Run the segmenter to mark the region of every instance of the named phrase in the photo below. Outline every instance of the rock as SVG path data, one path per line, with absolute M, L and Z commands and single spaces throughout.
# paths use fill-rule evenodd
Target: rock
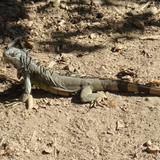
M 99 18 L 100 19 L 104 17 L 104 14 L 102 13 L 97 13 L 96 18 Z
M 120 121 L 117 121 L 116 124 L 116 130 L 120 130 L 120 129 L 124 128 L 124 122 Z
M 55 61 L 51 61 L 48 66 L 48 68 L 54 68 L 52 67 L 57 64 L 56 63 Z
M 34 23 L 33 20 L 29 20 L 31 21 L 28 21 L 27 25 L 28 23 L 28 27 L 32 27 L 33 23 Z
M 69 9 L 67 5 L 63 3 L 61 4 L 60 5 L 61 10 L 62 9 L 66 9 L 67 11 Z
M 127 48 L 123 45 L 125 44 L 122 44 L 118 43 L 119 44 L 115 44 L 114 48 L 113 46 L 111 50 L 113 52 L 120 52 L 126 49 Z
M 140 20 L 136 19 L 134 19 L 131 23 L 138 29 L 144 30 L 145 26 L 144 22 Z
M 122 80 L 127 80 L 125 81 L 133 82 L 133 78 L 129 75 L 126 75 L 122 77 Z
M 146 10 L 146 12 L 152 14 L 150 15 L 155 15 L 160 12 L 159 11 L 156 7 L 153 6 L 153 7 L 148 8 L 148 10 Z
M 147 147 L 146 151 L 149 153 L 154 153 L 152 154 L 160 152 L 160 148 L 156 145 L 151 145 Z
M 128 77 L 125 76 L 131 76 L 129 77 L 136 78 L 137 76 L 137 72 L 136 74 L 137 70 L 136 72 L 135 70 L 131 68 L 126 68 L 128 69 L 122 69 L 117 75 L 116 74 L 117 78 L 123 79 L 123 77 L 125 77 L 131 79 Z
M 28 149 L 26 149 L 25 152 L 29 154 L 30 154 L 31 151 Z
M 62 0 L 48 0 L 48 3 L 52 4 L 53 7 L 59 7 L 60 5 L 60 1 Z
M 67 70 L 71 72 L 75 72 L 75 68 L 71 65 L 67 65 L 63 68 L 66 70 Z
M 93 33 L 89 35 L 89 38 L 92 39 L 96 38 L 96 35 Z
M 117 101 L 113 100 L 110 100 L 109 102 L 109 106 L 112 108 L 116 108 L 118 106 Z
M 159 152 L 160 152 L 160 150 L 159 146 L 152 144 L 151 140 L 148 140 L 148 141 L 144 143 L 144 145 L 146 148 L 146 152 L 149 153 L 155 154 Z
M 148 147 L 152 145 L 152 143 L 149 139 L 144 145 Z
M 61 26 L 64 26 L 65 24 L 65 20 L 61 20 L 58 24 Z
M 6 152 L 5 151 L 4 149 L 0 149 L 0 156 L 4 156 Z
M 42 150 L 42 154 L 51 154 L 53 151 L 54 150 L 50 147 L 45 147 L 43 151 Z

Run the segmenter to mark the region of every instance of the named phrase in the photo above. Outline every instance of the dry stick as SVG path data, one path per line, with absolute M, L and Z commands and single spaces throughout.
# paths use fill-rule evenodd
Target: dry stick
M 113 9 L 120 15 L 123 16 L 124 14 L 121 10 L 114 6 L 113 5 Z
M 142 11 L 146 8 L 152 3 L 150 2 L 145 3 L 147 4 L 142 5 L 139 9 L 139 11 Z
M 7 48 L 11 48 L 12 47 L 20 40 L 22 40 L 22 36 L 15 38 L 12 42 L 7 45 Z
M 137 39 L 135 38 L 142 40 L 159 40 L 160 39 L 160 35 L 155 35 L 145 36 L 131 35 L 121 35 L 119 36 L 115 37 L 117 36 L 113 37 L 111 37 L 115 39 L 128 38 L 134 38 Z
M 5 107 L 14 107 L 18 105 L 22 104 L 22 102 L 11 102 L 13 103 L 5 104 Z
M 159 40 L 160 39 L 160 35 L 153 35 L 149 36 L 141 36 L 136 38 L 138 38 L 142 40 Z

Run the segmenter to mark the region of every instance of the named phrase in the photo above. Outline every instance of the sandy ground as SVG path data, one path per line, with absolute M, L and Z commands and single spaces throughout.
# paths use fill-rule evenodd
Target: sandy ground
M 96 77 L 123 78 L 137 82 L 144 83 L 160 79 L 159 69 L 160 67 L 160 11 L 160 6 L 158 1 L 136 1 L 132 0 L 128 1 L 97 1 L 91 6 L 88 1 L 80 4 L 76 1 L 68 2 L 62 2 L 59 8 L 53 8 L 51 3 L 46 3 L 46 1 L 33 1 L 27 0 L 23 3 L 19 0 L 8 0 L 0 2 L 0 58 L 2 56 L 5 46 L 15 38 L 19 36 L 26 36 L 23 46 L 31 50 L 30 55 L 45 65 L 60 73 L 80 75 L 87 75 Z M 94 108 L 90 108 L 90 104 L 82 104 L 74 103 L 71 98 L 59 97 L 42 92 L 44 91 L 33 90 L 34 101 L 35 105 L 33 109 L 29 111 L 25 108 L 25 104 L 15 101 L 21 94 L 21 88 L 17 84 L 18 80 L 16 75 L 16 71 L 10 64 L 4 64 L 0 60 L 0 159 L 3 160 L 55 160 L 128 160 L 132 159 L 137 160 L 160 160 L 160 101 L 159 97 L 144 96 L 135 95 L 106 93 L 107 98 L 102 104 L 98 105 Z

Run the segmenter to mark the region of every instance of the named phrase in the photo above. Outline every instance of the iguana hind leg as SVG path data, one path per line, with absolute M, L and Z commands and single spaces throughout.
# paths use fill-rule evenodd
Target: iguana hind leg
M 92 102 L 97 101 L 99 101 L 105 98 L 106 98 L 105 94 L 101 92 L 97 93 L 93 93 L 92 88 L 91 86 L 85 86 L 82 90 L 80 94 L 80 98 L 82 103 Z

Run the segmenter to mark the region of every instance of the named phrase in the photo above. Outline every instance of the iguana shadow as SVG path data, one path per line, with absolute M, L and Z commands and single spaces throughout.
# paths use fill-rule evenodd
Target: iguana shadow
M 0 84 L 8 84 L 6 85 L 7 87 L 8 88 L 2 91 L 0 91 L 0 102 L 5 103 L 6 101 L 10 102 L 19 97 L 23 92 L 22 88 L 22 84 L 13 82 L 15 80 L 10 79 L 7 77 L 3 75 L 0 75 Z

